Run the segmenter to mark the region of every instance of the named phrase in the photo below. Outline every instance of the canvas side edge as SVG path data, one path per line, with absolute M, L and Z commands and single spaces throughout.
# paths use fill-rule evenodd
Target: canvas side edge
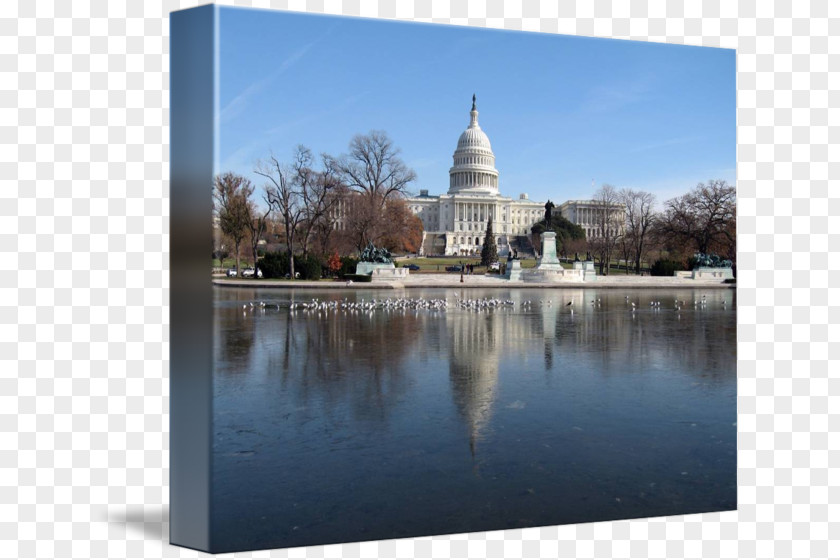
M 170 481 L 170 540 L 172 544 L 208 552 L 212 550 L 211 526 L 212 378 L 212 289 L 208 273 L 207 249 L 212 227 L 212 204 L 211 193 L 215 150 L 216 62 L 215 58 L 217 6 L 207 5 L 171 13 L 170 18 Z

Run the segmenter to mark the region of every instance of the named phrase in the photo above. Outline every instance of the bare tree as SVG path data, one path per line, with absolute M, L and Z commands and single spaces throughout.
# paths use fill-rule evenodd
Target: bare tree
M 625 264 L 625 274 L 629 275 L 631 267 L 630 264 L 633 258 L 634 252 L 634 244 L 632 236 L 629 234 L 629 230 L 625 230 L 625 235 L 621 236 L 618 242 L 618 247 L 619 253 Z
M 622 244 L 626 251 L 625 258 L 632 255 L 634 261 L 636 274 L 640 274 L 642 256 L 646 251 L 652 227 L 656 218 L 656 213 L 654 209 L 655 201 L 655 196 L 651 193 L 629 189 L 623 189 L 619 194 L 619 198 L 626 208 L 626 229 Z
M 322 167 L 319 171 L 313 167 L 314 159 L 310 150 L 304 146 L 300 145 L 296 148 L 293 164 L 296 188 L 300 194 L 304 209 L 304 215 L 301 224 L 301 238 L 303 253 L 307 256 L 313 233 L 331 213 L 332 209 L 338 204 L 337 197 L 331 196 L 342 184 L 335 159 L 325 154 L 321 155 Z
M 706 253 L 716 246 L 722 247 L 724 253 L 735 254 L 735 217 L 736 195 L 735 188 L 729 185 L 723 180 L 710 180 L 707 184 L 700 183 L 689 193 L 667 201 L 658 228 L 660 234 L 669 241 L 679 243 L 685 246 L 692 246 L 697 252 Z
M 260 240 L 262 239 L 267 230 L 268 222 L 268 217 L 272 210 L 271 206 L 267 204 L 265 210 L 260 210 L 254 201 L 248 200 L 248 207 L 250 218 L 248 222 L 248 232 L 250 236 L 250 243 L 255 271 L 254 278 L 257 278 L 256 267 L 257 269 L 258 249 Z
M 348 198 L 352 192 L 343 183 L 339 183 L 335 188 L 331 189 L 324 204 L 324 210 L 318 218 L 313 221 L 312 235 L 320 253 L 325 254 L 335 251 L 345 254 L 353 250 L 354 244 L 349 244 L 346 235 L 334 235 L 346 221 L 347 216 Z
M 399 156 L 399 151 L 384 131 L 372 131 L 365 135 L 357 135 L 351 140 L 348 153 L 331 162 L 341 183 L 351 192 L 342 198 L 345 210 L 344 230 L 358 250 L 362 250 L 368 242 L 376 242 L 383 239 L 391 231 L 388 205 L 391 201 L 402 198 L 407 194 L 409 184 L 416 179 L 416 173 L 405 165 Z
M 240 245 L 247 234 L 251 218 L 249 198 L 254 190 L 249 180 L 241 176 L 228 172 L 215 176 L 213 193 L 214 201 L 214 209 L 221 231 L 231 240 L 235 248 L 236 270 L 238 276 L 240 267 Z
M 385 232 L 383 216 L 384 212 L 378 196 L 370 196 L 356 192 L 351 192 L 345 199 L 346 216 L 345 221 L 345 233 L 350 239 L 354 247 L 361 252 L 369 241 L 375 243 L 383 236 Z
M 341 174 L 344 181 L 350 188 L 358 191 L 376 200 L 382 208 L 391 196 L 406 194 L 409 183 L 416 179 L 416 173 L 405 165 L 399 157 L 400 150 L 394 146 L 392 141 L 384 131 L 372 131 L 365 135 L 357 135 L 351 140 L 348 153 L 336 161 L 336 168 Z
M 269 208 L 277 213 L 282 222 L 286 237 L 286 249 L 289 261 L 290 277 L 295 279 L 294 260 L 294 249 L 299 226 L 305 215 L 305 207 L 303 199 L 296 183 L 295 171 L 285 166 L 272 154 L 267 161 L 260 161 L 254 172 L 264 177 L 269 181 L 265 186 L 264 199 Z
M 609 264 L 616 247 L 617 241 L 623 233 L 625 218 L 620 202 L 619 194 L 613 186 L 605 184 L 595 194 L 592 201 L 595 207 L 596 223 L 596 236 L 592 238 L 590 244 L 599 259 L 600 274 L 609 274 Z

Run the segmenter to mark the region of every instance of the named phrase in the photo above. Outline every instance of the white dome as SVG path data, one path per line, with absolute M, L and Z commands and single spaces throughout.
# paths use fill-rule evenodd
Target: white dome
M 475 96 L 473 96 L 473 104 L 470 113 L 470 123 L 467 129 L 460 135 L 456 149 L 453 155 L 453 165 L 450 171 L 450 186 L 449 193 L 465 193 L 493 195 L 498 194 L 498 172 L 495 167 L 495 157 L 488 137 L 480 127 L 478 123 L 478 112 L 475 105 Z
M 465 151 L 474 152 L 484 150 L 492 154 L 492 150 L 489 138 L 479 126 L 476 121 L 475 126 L 471 126 L 462 133 L 457 143 L 456 153 Z

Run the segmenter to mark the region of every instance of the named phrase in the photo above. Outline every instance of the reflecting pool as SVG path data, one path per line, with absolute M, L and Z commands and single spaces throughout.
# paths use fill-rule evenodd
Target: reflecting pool
M 282 547 L 726 510 L 736 508 L 736 315 L 734 290 L 467 289 L 294 291 L 216 288 L 214 310 L 214 435 L 212 517 L 215 546 L 225 550 Z M 399 298 L 447 299 L 446 309 L 289 309 L 290 302 L 329 301 L 348 303 Z M 513 305 L 463 309 L 458 300 L 509 299 Z

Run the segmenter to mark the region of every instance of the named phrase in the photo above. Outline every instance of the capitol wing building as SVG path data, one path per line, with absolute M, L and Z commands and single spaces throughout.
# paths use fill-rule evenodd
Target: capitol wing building
M 428 190 L 421 190 L 420 195 L 406 199 L 409 208 L 423 221 L 424 239 L 421 252 L 427 255 L 472 255 L 480 253 L 486 229 L 488 217 L 492 217 L 499 256 L 507 256 L 513 248 L 526 254 L 530 249 L 530 243 L 527 239 L 532 225 L 545 217 L 544 202 L 531 201 L 526 194 L 520 194 L 518 200 L 503 196 L 499 193 L 499 173 L 495 166 L 495 157 L 488 136 L 480 129 L 474 95 L 469 125 L 459 138 L 449 173 L 450 178 L 449 189 L 446 194 L 437 196 L 428 195 Z
M 479 125 L 474 95 L 469 125 L 458 140 L 449 174 L 449 189 L 445 195 L 429 195 L 428 190 L 420 190 L 420 196 L 405 199 L 410 210 L 421 219 L 424 231 L 420 255 L 480 255 L 488 218 L 492 216 L 493 228 L 499 256 L 507 256 L 513 252 L 524 255 L 532 254 L 533 250 L 529 237 L 534 224 L 545 218 L 545 202 L 529 200 L 528 195 L 522 192 L 517 199 L 501 196 L 499 189 L 499 173 L 495 166 L 495 157 L 488 137 Z M 598 216 L 602 207 L 593 200 L 575 200 L 566 202 L 552 210 L 553 214 L 558 214 L 583 228 L 588 239 L 599 235 Z M 624 206 L 617 204 L 609 211 L 618 217 L 613 223 L 623 223 Z

